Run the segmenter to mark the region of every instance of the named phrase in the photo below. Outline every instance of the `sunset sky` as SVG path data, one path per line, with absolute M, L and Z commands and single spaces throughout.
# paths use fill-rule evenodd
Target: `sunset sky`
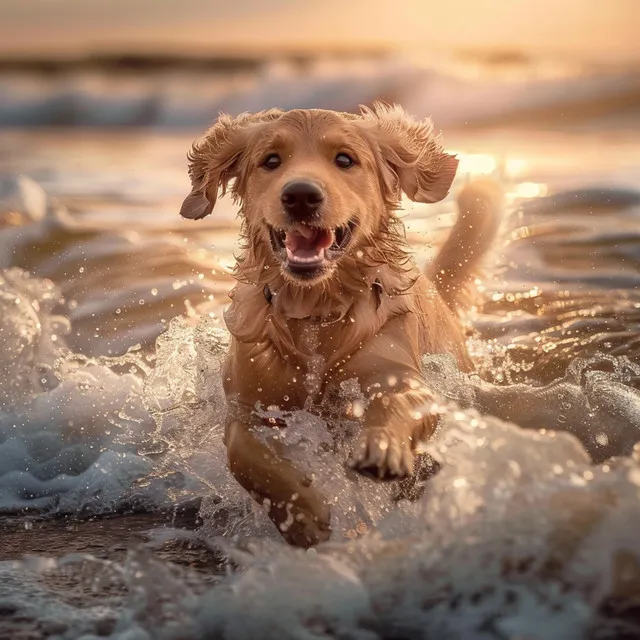
M 216 0 L 0 0 L 0 55 L 14 54 L 42 56 L 110 50 L 195 50 L 216 52 L 227 49 L 300 48 L 320 47 L 329 44 L 355 48 L 364 44 L 380 43 L 397 47 L 434 46 L 449 48 L 505 48 L 541 52 L 572 52 L 598 59 L 640 59 L 637 33 L 640 22 L 640 0 L 451 0 L 434 2 L 429 0 L 230 0 L 223 2 Z

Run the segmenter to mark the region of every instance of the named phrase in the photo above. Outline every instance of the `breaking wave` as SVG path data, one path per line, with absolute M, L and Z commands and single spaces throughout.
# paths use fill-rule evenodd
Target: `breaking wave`
M 268 61 L 249 70 L 218 72 L 199 69 L 161 70 L 141 74 L 95 69 L 65 69 L 51 75 L 5 71 L 0 76 L 0 126 L 28 127 L 43 126 L 205 128 L 221 110 L 232 114 L 277 106 L 283 108 L 323 108 L 352 111 L 377 99 L 399 102 L 416 115 L 434 117 L 439 126 L 447 126 L 502 123 L 539 118 L 560 118 L 569 108 L 577 122 L 583 113 L 591 117 L 605 114 L 632 115 L 640 102 L 640 77 L 634 69 L 590 69 L 567 67 L 559 63 L 540 62 L 498 73 L 451 65 L 449 70 L 439 71 L 399 59 L 381 59 L 354 63 L 319 61 L 302 67 L 286 61 Z

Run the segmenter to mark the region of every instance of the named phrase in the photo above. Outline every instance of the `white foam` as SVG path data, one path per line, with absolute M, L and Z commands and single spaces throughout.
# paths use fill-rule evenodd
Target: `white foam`
M 154 430 L 155 424 L 144 407 L 142 398 L 143 386 L 141 378 L 130 373 L 118 374 L 97 361 L 87 361 L 67 352 L 64 346 L 64 335 L 69 323 L 64 317 L 51 315 L 51 309 L 60 297 L 52 283 L 31 278 L 19 269 L 0 272 L 0 337 L 2 341 L 2 377 L 0 384 L 0 510 L 6 512 L 30 509 L 70 513 L 86 511 L 104 513 L 118 508 L 126 501 L 143 498 L 144 493 L 133 486 L 135 480 L 148 475 L 154 467 L 150 459 L 137 453 Z M 167 496 L 156 496 L 161 502 Z
M 640 523 L 640 468 L 630 458 L 614 467 L 593 467 L 576 439 L 568 434 L 538 433 L 465 411 L 448 413 L 441 436 L 429 447 L 444 465 L 418 504 L 403 504 L 382 523 L 376 533 L 361 540 L 329 543 L 312 552 L 291 549 L 279 542 L 263 542 L 232 554 L 241 569 L 199 595 L 187 578 L 144 554 L 133 553 L 124 564 L 110 566 L 132 590 L 111 638 L 150 637 L 293 638 L 353 637 L 366 639 L 382 637 L 436 637 L 481 639 L 524 636 L 535 640 L 582 638 L 597 630 L 615 632 L 616 619 L 605 614 L 604 604 L 610 599 L 634 592 L 636 562 L 640 555 L 637 527 Z M 68 619 L 84 616 L 83 625 L 94 612 L 59 608 L 58 613 Z M 40 589 L 38 596 L 44 600 L 43 612 L 55 611 L 55 596 Z M 16 600 L 28 593 L 29 580 L 15 583 Z M 45 572 L 61 568 L 60 562 L 26 566 Z

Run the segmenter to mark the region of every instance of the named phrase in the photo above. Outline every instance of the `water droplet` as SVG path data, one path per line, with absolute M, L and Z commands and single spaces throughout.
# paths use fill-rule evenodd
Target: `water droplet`
M 573 473 L 572 473 L 570 477 L 570 480 L 573 485 L 578 486 L 584 486 L 586 485 L 586 481 L 583 476 Z
M 521 468 L 519 464 L 519 463 L 514 460 L 510 460 L 508 463 L 509 467 L 513 473 L 514 477 L 519 478 L 521 475 Z

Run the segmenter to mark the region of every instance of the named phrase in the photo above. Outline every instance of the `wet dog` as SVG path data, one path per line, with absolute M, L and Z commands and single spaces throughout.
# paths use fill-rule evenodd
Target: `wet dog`
M 438 418 L 430 412 L 433 399 L 421 375 L 421 356 L 426 353 L 452 354 L 463 371 L 472 368 L 456 311 L 464 302 L 466 289 L 495 232 L 497 193 L 485 183 L 468 186 L 459 194 L 459 219 L 427 275 L 413 263 L 397 213 L 403 192 L 414 201 L 433 204 L 447 196 L 459 161 L 443 150 L 429 120 L 417 121 L 398 108 L 377 104 L 357 115 L 320 110 L 266 111 L 232 118 L 224 115 L 194 145 L 188 157 L 192 189 L 179 212 L 184 218 L 199 219 L 212 213 L 219 191 L 230 191 L 240 204 L 244 246 L 235 268 L 236 284 L 225 320 L 233 339 L 223 373 L 229 410 L 225 438 L 230 469 L 240 484 L 264 506 L 288 543 L 307 547 L 330 537 L 330 508 L 310 477 L 295 466 L 283 442 L 264 443 L 252 428 L 263 424 L 254 408 L 275 405 L 282 409 L 317 407 L 321 399 L 336 390 L 342 382 L 356 378 L 366 399 L 362 411 L 347 406 L 346 413 L 361 420 L 361 430 L 349 459 L 350 467 L 382 480 L 406 478 L 413 473 L 416 444 L 432 435 Z

